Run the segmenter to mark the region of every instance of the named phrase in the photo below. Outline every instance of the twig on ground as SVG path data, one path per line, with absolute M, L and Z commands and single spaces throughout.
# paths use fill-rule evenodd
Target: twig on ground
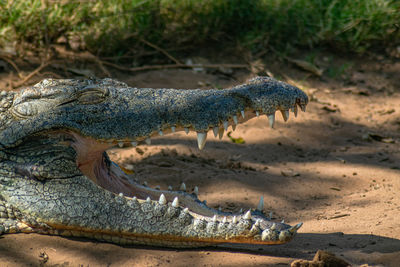
M 9 58 L 4 56 L 0 56 L 0 60 L 1 59 L 5 61 L 11 65 L 16 71 L 19 77 L 22 78 L 22 75 L 20 70 L 16 64 Z
M 38 74 L 41 70 L 48 66 L 51 62 L 52 61 L 45 61 L 47 62 L 42 62 L 42 64 L 37 68 L 20 81 L 15 83 L 11 85 L 14 88 L 19 87 L 23 85 L 28 81 L 34 76 Z
M 167 51 L 149 42 L 141 38 L 139 38 L 140 41 L 153 48 L 160 52 L 166 56 L 177 64 L 182 65 L 182 62 L 181 62 L 168 53 Z
M 104 62 L 101 60 L 96 56 L 90 53 L 90 57 L 91 56 L 93 61 L 97 63 L 99 67 L 102 71 L 107 77 L 111 77 L 112 76 L 110 72 L 108 70 L 104 65 Z

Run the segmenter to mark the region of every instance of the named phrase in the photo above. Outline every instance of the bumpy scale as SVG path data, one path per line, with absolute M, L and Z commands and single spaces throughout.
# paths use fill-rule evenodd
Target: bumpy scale
M 121 148 L 151 143 L 151 137 L 182 131 L 196 131 L 199 150 L 204 148 L 209 130 L 213 131 L 214 136 L 221 138 L 227 129 L 261 114 L 267 114 L 271 128 L 274 124 L 276 110 L 281 111 L 285 122 L 289 117 L 289 109 L 297 116 L 297 105 L 304 111 L 308 100 L 307 96 L 298 88 L 267 77 L 258 77 L 242 85 L 222 90 L 190 90 L 131 88 L 125 84 L 111 79 L 95 80 L 58 80 L 48 79 L 18 92 L 0 92 L 0 233 L 31 232 L 84 237 L 121 244 L 140 244 L 175 247 L 191 247 L 213 245 L 224 243 L 282 244 L 292 239 L 302 223 L 292 226 L 279 222 L 274 222 L 262 214 L 264 206 L 262 197 L 256 210 L 235 214 L 212 209 L 198 199 L 199 189 L 194 187 L 193 193 L 188 193 L 184 182 L 176 192 L 169 186 L 167 190 L 149 188 L 146 183 L 138 184 L 121 168 L 110 160 L 105 151 L 116 146 Z

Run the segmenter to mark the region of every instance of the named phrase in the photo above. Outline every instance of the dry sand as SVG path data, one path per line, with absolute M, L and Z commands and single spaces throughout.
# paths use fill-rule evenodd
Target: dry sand
M 158 185 L 165 190 L 170 184 L 176 189 L 183 180 L 190 191 L 197 185 L 200 189 L 199 197 L 213 207 L 221 206 L 223 210 L 238 211 L 242 206 L 245 210 L 257 206 L 260 196 L 264 196 L 266 213 L 273 212 L 273 218 L 290 224 L 305 223 L 296 238 L 290 244 L 275 246 L 257 246 L 247 245 L 200 249 L 182 250 L 136 246 L 126 247 L 88 240 L 29 234 L 3 235 L 0 239 L 0 266 L 228 266 L 285 266 L 296 259 L 311 259 L 319 248 L 332 252 L 357 266 L 363 264 L 400 267 L 400 63 L 357 62 L 344 79 L 314 78 L 289 66 L 275 66 L 276 72 L 280 69 L 288 69 L 286 75 L 305 89 L 311 100 L 306 111 L 294 119 L 293 113 L 286 124 L 278 113 L 275 129 L 269 129 L 267 117 L 263 116 L 238 126 L 232 137 L 242 137 L 246 144 L 235 144 L 226 136 L 220 141 L 209 132 L 206 148 L 202 151 L 198 151 L 194 133 L 179 133 L 154 139 L 151 146 L 142 146 L 137 149 L 116 149 L 109 153 L 111 158 L 123 166 L 133 165 L 136 178 L 141 181 L 146 180 L 150 186 Z M 164 70 L 137 74 L 133 76 L 119 73 L 115 76 L 133 86 L 152 87 L 195 88 L 205 84 L 217 85 L 223 87 L 237 84 L 252 75 L 244 72 L 238 72 L 231 78 L 218 74 L 194 73 L 189 70 Z

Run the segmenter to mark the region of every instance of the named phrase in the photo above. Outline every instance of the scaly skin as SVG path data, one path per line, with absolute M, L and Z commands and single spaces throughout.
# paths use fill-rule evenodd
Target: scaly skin
M 115 164 L 110 161 L 104 151 L 117 145 L 122 147 L 150 141 L 151 136 L 183 130 L 193 130 L 198 132 L 199 149 L 203 149 L 209 129 L 221 137 L 228 126 L 243 122 L 259 114 L 267 114 L 273 127 L 275 111 L 280 110 L 286 121 L 290 109 L 297 114 L 297 105 L 304 111 L 308 100 L 306 95 L 296 87 L 265 77 L 257 77 L 246 84 L 222 90 L 130 89 L 126 84 L 109 79 L 99 80 L 46 80 L 17 92 L 0 92 L 0 233 L 31 232 L 69 236 L 81 236 L 121 244 L 140 244 L 176 247 L 192 247 L 232 243 L 280 244 L 290 241 L 302 224 L 292 227 L 284 223 L 273 222 L 262 214 L 263 205 L 261 201 L 258 209 L 241 214 L 235 214 L 214 210 L 199 201 L 196 195 L 184 192 L 184 184 L 181 191 L 162 191 L 149 188 L 138 184 Z

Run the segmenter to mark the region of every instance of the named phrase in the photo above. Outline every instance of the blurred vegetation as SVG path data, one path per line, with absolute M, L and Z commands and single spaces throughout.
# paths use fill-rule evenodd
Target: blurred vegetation
M 292 47 L 311 47 L 322 46 L 352 52 L 362 53 L 371 49 L 381 48 L 400 40 L 400 1 L 396 0 L 237 0 L 113 0 L 106 1 L 96 0 L 69 1 L 65 0 L 0 0 L 0 45 L 10 44 L 28 44 L 32 47 L 40 48 L 55 42 L 61 37 L 69 38 L 76 37 L 81 38 L 86 48 L 93 53 L 103 55 L 122 55 L 139 44 L 138 40 L 143 39 L 165 49 L 183 47 L 189 45 L 193 47 L 215 42 L 234 47 L 239 44 L 256 52 L 271 46 L 282 51 Z

